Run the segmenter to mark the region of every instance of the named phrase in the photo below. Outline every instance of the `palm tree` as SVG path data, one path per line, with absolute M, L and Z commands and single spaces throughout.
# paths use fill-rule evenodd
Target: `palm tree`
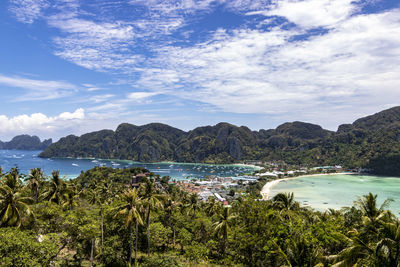
M 147 179 L 149 180 L 146 180 L 142 187 L 143 191 L 143 199 L 146 207 L 147 231 L 147 237 L 148 249 L 147 253 L 149 257 L 150 253 L 150 227 L 151 219 L 150 214 L 151 210 L 158 208 L 162 208 L 164 206 L 163 205 L 161 201 L 162 199 L 162 195 L 158 194 L 157 193 L 155 186 L 154 180 L 153 180 Z
M 385 210 L 388 206 L 392 200 L 390 199 L 385 200 L 379 208 L 377 206 L 377 195 L 373 195 L 372 193 L 367 194 L 369 195 L 365 195 L 354 202 L 360 209 L 363 215 L 363 224 L 365 228 L 366 232 L 372 232 L 376 233 L 377 231 L 378 223 L 384 221 L 392 216 L 391 212 L 389 210 Z
M 210 196 L 208 199 L 205 209 L 206 213 L 210 216 L 211 216 L 219 212 L 221 208 L 221 204 L 218 202 L 217 201 L 215 197 Z
M 173 232 L 172 241 L 173 247 L 175 247 L 176 231 L 176 219 L 174 215 L 174 212 L 180 204 L 179 202 L 175 201 L 170 197 L 169 196 L 164 207 L 165 212 L 165 216 L 164 220 L 165 222 L 169 222 L 169 225 Z
M 233 219 L 237 217 L 236 216 L 230 213 L 230 208 L 228 207 L 224 207 L 222 214 L 218 214 L 218 219 L 216 223 L 214 223 L 215 229 L 217 236 L 222 236 L 223 244 L 223 254 L 225 254 L 227 243 L 228 235 L 230 231 L 230 227 Z
M 102 192 L 100 188 L 89 188 L 86 193 L 89 203 L 93 205 L 97 205 L 96 204 L 100 206 L 100 212 L 101 222 L 100 226 L 101 236 L 101 247 L 103 247 L 104 243 L 104 203 L 105 201 Z
M 374 245 L 362 239 L 361 236 L 357 230 L 351 231 L 352 237 L 345 237 L 350 245 L 344 249 L 338 254 L 327 257 L 328 260 L 333 260 L 336 262 L 333 266 L 337 267 L 344 266 L 344 267 L 349 266 L 370 266 L 374 260 L 375 250 Z
M 195 193 L 190 195 L 189 202 L 187 205 L 188 211 L 187 213 L 189 216 L 190 212 L 192 214 L 192 218 L 195 218 L 196 216 L 196 212 L 198 211 L 199 207 L 199 205 L 198 194 Z
M 272 199 L 274 206 L 280 209 L 290 210 L 295 208 L 295 204 L 294 197 L 293 193 L 280 193 L 276 195 L 275 195 Z
M 4 176 L 4 179 L 3 179 L 1 184 L 8 187 L 10 189 L 14 192 L 15 192 L 19 191 L 22 187 L 22 184 L 20 178 L 19 169 L 17 168 L 12 168 L 9 173 Z
M 276 207 L 282 210 L 294 210 L 298 208 L 299 207 L 298 203 L 294 200 L 294 194 L 292 193 L 279 193 L 272 198 L 273 204 Z
M 116 208 L 117 212 L 114 216 L 121 216 L 121 215 L 125 217 L 125 226 L 129 229 L 130 243 L 130 249 L 128 257 L 129 263 L 131 266 L 132 262 L 132 225 L 134 221 L 136 225 L 135 251 L 135 264 L 137 261 L 138 237 L 138 225 L 143 223 L 141 215 L 142 201 L 139 197 L 136 189 L 131 189 L 124 193 L 121 197 L 121 204 Z
M 76 194 L 72 191 L 67 191 L 69 192 L 65 193 L 63 199 L 64 197 L 65 201 L 62 205 L 62 207 L 67 209 L 70 210 L 71 210 L 79 205 L 78 204 L 76 201 L 79 197 L 80 196 Z
M 31 190 L 32 197 L 34 200 L 36 204 L 40 201 L 39 200 L 40 189 L 43 182 L 43 173 L 41 169 L 39 168 L 35 168 L 31 170 L 28 176 L 28 186 Z
M 22 196 L 20 192 L 16 191 L 12 188 L 5 184 L 0 187 L 0 226 L 13 226 L 20 227 L 22 219 L 23 214 L 29 215 L 31 214 L 30 205 L 32 199 L 30 197 L 26 197 Z
M 385 266 L 400 266 L 400 220 L 396 220 L 393 222 L 383 223 L 383 228 L 381 232 L 383 237 L 377 244 L 376 249 L 376 253 L 378 262 Z
M 60 205 L 64 197 L 65 192 L 66 190 L 66 186 L 62 178 L 60 178 L 59 171 L 53 171 L 52 174 L 51 180 L 48 188 L 45 194 L 45 199 Z

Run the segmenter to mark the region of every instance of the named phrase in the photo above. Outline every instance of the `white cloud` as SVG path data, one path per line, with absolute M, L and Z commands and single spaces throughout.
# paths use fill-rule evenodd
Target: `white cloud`
M 157 95 L 157 93 L 151 92 L 132 92 L 134 93 L 130 93 L 126 96 L 130 99 L 135 100 L 140 100 L 151 97 Z
M 60 98 L 69 95 L 78 89 L 75 86 L 67 82 L 60 81 L 38 80 L 30 79 L 17 76 L 7 76 L 0 74 L 0 84 L 12 87 L 25 89 L 26 93 L 14 100 L 19 101 L 45 100 Z
M 165 15 L 169 15 L 173 14 L 175 15 L 181 12 L 188 13 L 192 13 L 199 10 L 208 10 L 213 3 L 217 3 L 222 1 L 216 0 L 133 0 L 128 3 L 135 5 L 144 5 L 149 9 L 154 11 L 158 11 Z
M 107 70 L 119 70 L 123 69 L 127 71 L 132 71 L 132 69 L 142 56 L 127 53 L 129 46 L 133 45 L 134 41 L 134 36 L 133 27 L 123 22 L 105 23 L 100 23 L 68 16 L 62 14 L 51 16 L 48 20 L 48 24 L 52 27 L 57 28 L 68 35 L 64 37 L 55 37 L 54 41 L 57 47 L 55 54 L 78 65 L 82 66 L 86 68 L 100 71 Z
M 68 112 L 64 112 L 59 115 L 56 119 L 66 120 L 70 120 L 79 119 L 81 120 L 85 118 L 85 113 L 83 108 L 79 108 L 74 112 L 72 113 Z
M 56 46 L 55 54 L 71 62 L 89 69 L 124 74 L 125 83 L 140 91 L 125 95 L 123 99 L 110 101 L 111 95 L 95 96 L 87 98 L 95 103 L 88 111 L 105 113 L 111 110 L 123 113 L 142 100 L 159 94 L 176 99 L 182 98 L 206 103 L 223 111 L 237 113 L 276 114 L 287 118 L 329 123 L 333 125 L 342 122 L 345 114 L 359 115 L 355 110 L 366 114 L 381 108 L 400 99 L 400 76 L 400 10 L 393 9 L 383 13 L 369 14 L 358 14 L 359 6 L 364 2 L 359 0 L 211 0 L 204 1 L 190 0 L 171 1 L 151 0 L 128 1 L 136 8 L 143 10 L 143 14 L 115 16 L 116 11 L 105 4 L 94 7 L 98 13 L 87 14 L 79 5 L 84 3 L 73 0 L 73 6 L 60 7 L 46 19 L 48 25 L 61 31 L 53 40 Z M 215 6 L 224 7 L 225 11 L 257 16 L 244 18 L 245 22 L 235 30 L 218 29 L 212 35 L 207 28 L 203 33 L 196 32 L 197 28 L 190 28 L 190 23 L 199 19 L 207 12 L 213 12 Z M 45 83 L 55 93 L 47 94 L 29 85 L 30 80 L 17 87 L 28 88 L 30 96 L 60 97 L 73 90 L 74 86 L 60 90 L 51 84 Z M 177 44 L 184 33 L 193 33 L 196 37 L 183 44 Z M 91 92 L 102 89 L 90 84 L 84 84 L 86 91 Z M 293 28 L 288 22 L 278 25 L 281 21 L 278 17 L 282 17 L 297 26 Z M 307 36 L 310 31 L 324 27 L 324 31 Z M 0 74 L 0 83 L 11 84 L 10 80 L 4 79 Z M 112 1 L 121 9 L 128 7 L 120 2 Z M 15 76 L 14 86 L 21 84 L 21 78 Z
M 72 112 L 64 112 L 56 116 L 48 116 L 42 113 L 34 113 L 29 115 L 25 114 L 12 117 L 8 117 L 4 115 L 0 115 L 0 125 L 3 125 L 0 129 L 0 133 L 5 134 L 9 136 L 20 134 L 38 134 L 46 136 L 53 135 L 51 134 L 62 132 L 75 126 L 81 122 L 85 119 L 85 113 L 84 109 L 80 108 Z
M 106 94 L 102 95 L 96 95 L 91 97 L 90 100 L 91 102 L 98 103 L 106 102 L 107 101 L 111 98 L 115 96 L 116 95 L 110 94 Z
M 282 16 L 301 27 L 306 28 L 327 27 L 331 27 L 343 21 L 351 16 L 358 8 L 355 3 L 360 1 L 358 0 L 278 0 L 280 1 L 274 0 L 272 5 L 268 10 L 259 12 L 259 14 L 263 14 L 267 16 Z
M 340 22 L 336 21 L 337 25 L 326 34 L 314 36 L 296 41 L 291 40 L 298 32 L 276 28 L 268 32 L 257 30 L 238 30 L 228 33 L 218 32 L 213 40 L 187 48 L 167 46 L 160 53 L 160 57 L 152 63 L 161 67 L 146 70 L 139 83 L 142 88 L 189 99 L 194 99 L 214 105 L 227 112 L 244 113 L 291 114 L 293 118 L 319 122 L 323 121 L 331 127 L 343 121 L 344 116 L 350 116 L 356 110 L 370 112 L 386 106 L 388 99 L 400 99 L 400 60 L 400 10 L 396 9 L 383 13 L 352 16 Z M 337 116 L 332 116 L 331 112 L 336 112 Z M 328 122 L 321 118 L 331 118 Z
M 47 0 L 10 0 L 10 6 L 9 10 L 14 14 L 18 21 L 25 23 L 29 23 L 30 24 L 34 22 L 37 18 L 41 16 L 42 12 L 43 9 L 48 8 L 49 4 Z

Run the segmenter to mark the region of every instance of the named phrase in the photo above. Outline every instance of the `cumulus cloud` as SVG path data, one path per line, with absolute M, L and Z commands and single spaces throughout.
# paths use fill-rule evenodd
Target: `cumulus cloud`
M 64 112 L 56 116 L 48 116 L 42 113 L 25 114 L 12 117 L 8 117 L 5 115 L 0 115 L 0 125 L 3 125 L 0 129 L 0 133 L 5 134 L 8 136 L 11 136 L 19 134 L 37 134 L 45 136 L 50 136 L 56 133 L 58 134 L 67 130 L 73 127 L 82 122 L 85 118 L 85 113 L 84 109 L 80 108 L 72 112 Z
M 275 0 L 268 10 L 257 12 L 259 14 L 263 14 L 267 16 L 279 16 L 287 18 L 290 21 L 301 27 L 306 28 L 327 27 L 331 27 L 343 21 L 351 16 L 358 8 L 356 4 L 360 0 L 305 0 L 294 0 Z M 251 14 L 257 14 L 257 13 L 248 13 Z

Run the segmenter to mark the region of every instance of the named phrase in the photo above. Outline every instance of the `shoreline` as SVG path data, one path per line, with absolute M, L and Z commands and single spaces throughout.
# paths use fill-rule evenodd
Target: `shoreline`
M 49 157 L 47 158 L 42 158 L 45 159 L 65 159 L 86 160 L 99 160 L 106 161 L 123 162 L 127 163 L 126 162 L 134 164 L 152 165 L 163 164 L 171 164 L 190 165 L 197 164 L 195 165 L 212 166 L 227 166 L 246 167 L 250 168 L 254 170 L 258 170 L 262 169 L 262 167 L 255 165 L 240 163 L 207 163 L 185 162 L 164 161 L 154 162 L 144 162 L 136 161 L 128 159 L 117 159 L 107 158 L 85 157 Z
M 265 184 L 260 192 L 260 193 L 262 196 L 262 200 L 268 200 L 271 198 L 270 194 L 272 189 L 278 184 L 283 181 L 289 180 L 294 178 L 305 177 L 327 176 L 336 175 L 359 175 L 359 173 L 355 173 L 343 172 L 341 173 L 333 173 L 317 174 L 303 175 L 292 177 L 282 178 L 275 180 L 269 182 Z

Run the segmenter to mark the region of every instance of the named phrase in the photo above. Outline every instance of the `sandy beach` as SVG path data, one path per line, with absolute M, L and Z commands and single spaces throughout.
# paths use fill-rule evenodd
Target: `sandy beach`
M 274 180 L 265 184 L 262 189 L 260 193 L 261 193 L 263 201 L 264 200 L 268 200 L 272 197 L 268 194 L 270 194 L 271 189 L 279 183 L 279 182 L 290 179 L 291 178 L 284 178 L 280 179 Z
M 354 173 L 345 172 L 343 173 L 336 173 L 318 174 L 302 175 L 300 176 L 285 178 L 274 180 L 265 184 L 262 189 L 260 193 L 262 195 L 262 199 L 264 200 L 268 200 L 273 196 L 270 196 L 270 192 L 274 186 L 283 181 L 288 180 L 293 178 L 304 177 L 324 176 L 333 175 L 353 175 L 357 173 Z

